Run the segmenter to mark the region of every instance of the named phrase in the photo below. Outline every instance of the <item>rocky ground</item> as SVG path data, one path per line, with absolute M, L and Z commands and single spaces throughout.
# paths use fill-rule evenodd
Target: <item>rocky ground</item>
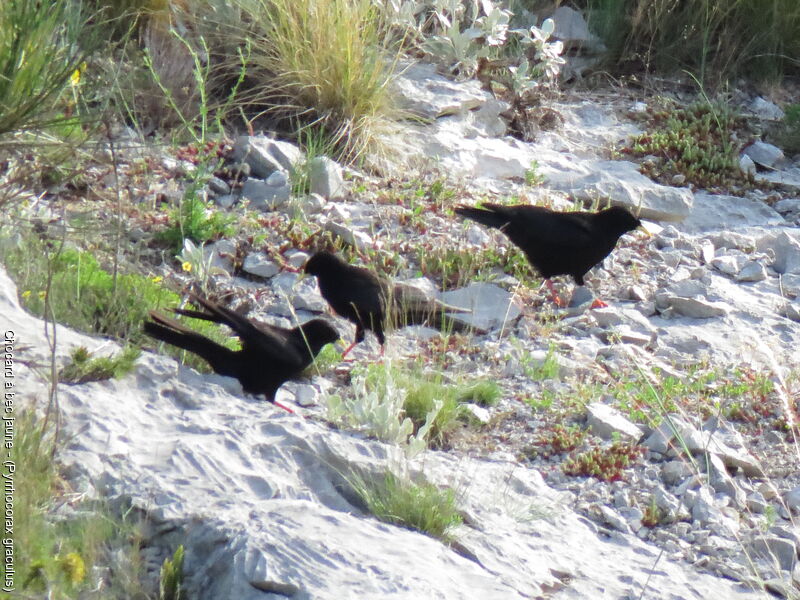
M 321 158 L 309 167 L 310 194 L 293 194 L 286 173 L 302 163 L 297 147 L 263 137 L 244 137 L 222 150 L 229 168 L 209 183 L 204 192 L 237 220 L 237 233 L 204 249 L 213 264 L 201 287 L 258 317 L 284 326 L 326 311 L 314 280 L 293 273 L 315 248 L 334 247 L 361 262 L 474 311 L 468 318 L 479 331 L 447 337 L 423 328 L 398 329 L 389 340 L 386 360 L 393 365 L 421 362 L 450 379 L 494 380 L 502 391 L 495 407 L 471 407 L 476 422 L 450 434 L 438 448 L 407 462 L 398 449 L 326 425 L 326 397 L 346 393 L 354 363 L 337 364 L 307 381 L 287 384 L 278 398 L 301 406 L 304 420 L 239 396 L 235 382 L 176 367 L 171 360 L 146 354 L 133 375 L 121 380 L 61 388 L 65 425 L 79 434 L 63 459 L 78 486 L 131 502 L 155 521 L 148 551 L 153 569 L 173 542 L 184 537 L 197 598 L 339 597 L 404 597 L 477 598 L 759 598 L 763 586 L 778 596 L 797 597 L 800 493 L 796 419 L 800 330 L 800 162 L 784 158 L 755 173 L 758 184 L 740 196 L 654 183 L 633 162 L 616 160 L 612 150 L 641 129 L 635 115 L 648 100 L 624 92 L 604 99 L 576 93 L 551 103 L 563 124 L 541 131 L 533 143 L 507 137 L 502 104 L 472 83 L 455 84 L 420 66 L 407 72 L 399 92 L 426 122 L 392 134 L 390 160 L 415 165 L 415 177 L 380 177 L 343 169 Z M 661 225 L 657 234 L 630 233 L 575 296 L 571 280 L 558 283 L 570 307 L 555 308 L 520 254 L 501 234 L 458 220 L 450 210 L 454 204 L 513 200 L 563 208 L 614 201 Z M 465 520 L 451 549 L 430 538 L 371 520 L 342 491 L 342 470 L 355 465 L 367 471 L 399 463 L 435 483 L 458 488 Z M 199 287 L 199 273 L 186 272 L 151 239 L 160 224 L 149 206 L 179 197 L 195 159 L 140 146 L 122 133 L 118 139 L 121 170 L 132 199 L 126 210 L 131 255 L 177 287 Z M 32 352 L 45 356 L 38 322 L 19 311 L 10 282 L 3 282 L 3 311 L 29 338 Z M 99 163 L 86 174 L 99 188 L 115 184 Z M 373 338 L 352 353 L 357 363 L 377 358 Z M 46 223 L 54 214 L 46 198 L 30 208 Z M 600 477 L 576 476 L 582 454 Z M 99 344 L 65 331 L 63 356 L 70 344 Z M 609 303 L 609 308 L 590 309 L 592 292 Z M 150 167 L 150 177 L 138 176 L 133 166 L 144 160 Z M 68 211 L 84 211 L 91 200 L 75 199 Z M 601 459 L 625 455 L 621 470 Z M 337 324 L 349 339 L 354 326 L 338 318 Z M 113 207 L 98 202 L 93 209 L 99 218 Z

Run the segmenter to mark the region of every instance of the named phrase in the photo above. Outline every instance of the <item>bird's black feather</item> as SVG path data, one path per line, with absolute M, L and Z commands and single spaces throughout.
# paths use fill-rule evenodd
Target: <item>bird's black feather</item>
M 338 332 L 324 319 L 314 319 L 292 329 L 288 329 L 264 324 L 256 324 L 235 312 L 200 297 L 192 296 L 192 301 L 204 310 L 199 311 L 182 309 L 174 309 L 178 314 L 226 325 L 241 339 L 241 349 L 235 351 L 216 343 L 175 320 L 153 311 L 144 326 L 144 332 L 151 337 L 189 351 L 205 359 L 216 373 L 237 378 L 245 392 L 264 395 L 269 401 L 274 402 L 276 392 L 283 383 L 300 375 L 324 346 L 339 339 Z
M 542 207 L 523 205 L 506 206 L 495 204 L 485 204 L 480 208 L 460 206 L 454 210 L 458 214 L 487 226 L 499 229 L 525 253 L 532 266 L 546 279 L 559 275 L 571 275 L 578 285 L 583 285 L 585 274 L 609 255 L 622 235 L 640 226 L 641 222 L 625 208 L 613 207 L 596 213 L 584 212 L 558 212 Z

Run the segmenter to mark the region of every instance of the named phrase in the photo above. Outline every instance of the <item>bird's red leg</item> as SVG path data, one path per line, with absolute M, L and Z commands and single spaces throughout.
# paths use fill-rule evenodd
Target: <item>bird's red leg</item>
M 551 293 L 551 297 L 553 301 L 558 307 L 563 308 L 566 304 L 559 296 L 556 291 L 551 280 L 549 279 L 545 279 L 544 282 L 545 285 Z
M 275 406 L 279 407 L 292 414 L 296 414 L 294 410 L 290 408 L 276 400 L 274 400 L 273 403 Z
M 352 349 L 357 345 L 358 341 L 355 341 L 343 352 L 342 357 L 343 360 Z

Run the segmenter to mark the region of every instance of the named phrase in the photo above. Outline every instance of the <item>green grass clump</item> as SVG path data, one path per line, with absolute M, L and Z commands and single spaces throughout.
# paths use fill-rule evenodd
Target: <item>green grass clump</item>
M 139 549 L 136 532 L 130 523 L 120 520 L 103 507 L 91 507 L 74 515 L 54 514 L 55 508 L 68 502 L 64 495 L 64 483 L 60 480 L 53 457 L 56 452 L 53 421 L 38 420 L 30 410 L 17 416 L 15 435 L 10 459 L 16 466 L 14 477 L 14 523 L 15 573 L 11 575 L 22 597 L 47 597 L 69 599 L 86 598 L 89 591 L 96 588 L 98 582 L 90 575 L 93 565 L 106 565 L 113 561 L 118 549 L 130 556 L 127 575 L 113 582 L 105 597 L 134 598 L 138 600 L 145 598 L 138 580 L 136 557 Z M 5 561 L 0 566 L 0 578 L 5 579 Z
M 499 400 L 502 393 L 500 386 L 494 381 L 485 380 L 467 386 L 461 390 L 458 396 L 458 401 L 475 403 L 481 406 L 495 406 Z
M 785 116 L 779 129 L 776 135 L 776 140 L 786 154 L 800 153 L 800 103 L 795 103 L 784 108 Z
M 99 381 L 123 376 L 131 371 L 137 358 L 140 354 L 140 350 L 130 345 L 116 356 L 91 358 L 91 354 L 86 347 L 80 346 L 71 353 L 71 362 L 62 369 L 59 374 L 59 382 L 78 384 L 94 381 Z
M 669 184 L 675 175 L 682 174 L 687 182 L 703 188 L 734 188 L 748 184 L 747 176 L 739 169 L 739 151 L 744 139 L 737 139 L 737 129 L 743 128 L 743 123 L 726 107 L 719 104 L 699 103 L 683 109 L 673 105 L 651 111 L 648 117 L 647 132 L 633 137 L 624 152 L 639 157 L 650 155 L 657 157 L 657 161 L 649 161 L 642 166 L 643 173 L 658 181 Z
M 171 225 L 156 237 L 166 243 L 176 252 L 180 251 L 186 238 L 196 243 L 200 244 L 230 235 L 234 232 L 232 224 L 234 217 L 222 212 L 211 204 L 196 196 L 188 194 L 178 207 L 170 211 L 170 219 Z
M 82 14 L 80 2 L 28 2 L 24 0 L 6 0 L 0 4 L 0 135 L 13 131 L 38 127 L 60 118 L 55 106 L 60 96 L 69 86 L 74 73 L 84 61 L 91 40 L 85 24 L 86 15 Z
M 338 151 L 338 158 L 355 159 L 367 149 L 375 147 L 375 133 L 394 113 L 389 85 L 399 50 L 393 50 L 388 28 L 378 6 L 371 0 L 237 0 L 233 3 L 243 16 L 241 21 L 249 23 L 253 42 L 249 77 L 254 78 L 253 87 L 262 95 L 254 101 L 268 106 L 268 112 L 296 123 L 298 119 L 321 128 Z
M 800 56 L 800 5 L 794 0 L 696 0 L 692 2 L 677 2 L 673 0 L 635 0 L 628 2 L 613 0 L 587 0 L 587 19 L 591 27 L 601 36 L 608 47 L 607 62 L 616 69 L 633 67 L 671 71 L 685 70 L 695 75 L 704 84 L 724 83 L 742 75 L 762 80 L 778 80 L 785 75 L 799 72 L 798 64 L 794 57 Z
M 185 600 L 186 596 L 182 587 L 183 577 L 184 551 L 183 545 L 179 545 L 173 555 L 172 559 L 168 558 L 164 560 L 160 571 L 159 590 L 159 600 Z
M 430 483 L 417 484 L 407 479 L 399 477 L 388 472 L 383 479 L 368 481 L 358 476 L 354 476 L 349 480 L 354 490 L 373 515 L 380 520 L 425 533 L 430 536 L 448 542 L 453 540 L 451 530 L 463 522 L 457 508 L 455 492 L 449 488 L 441 489 Z
M 478 251 L 466 251 L 462 248 L 454 248 L 450 246 L 432 246 L 424 244 L 415 247 L 416 262 L 419 266 L 420 275 L 429 276 L 441 281 L 443 289 L 455 289 L 465 286 L 474 281 L 486 280 L 491 277 L 491 269 L 498 269 L 520 280 L 531 279 L 530 267 L 523 253 L 514 246 L 504 249 L 493 247 L 485 248 Z

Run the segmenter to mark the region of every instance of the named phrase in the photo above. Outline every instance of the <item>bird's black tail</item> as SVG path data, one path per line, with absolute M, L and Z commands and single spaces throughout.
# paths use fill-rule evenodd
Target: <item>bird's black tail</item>
M 495 210 L 492 205 L 486 205 L 491 208 L 479 208 L 460 205 L 454 209 L 455 213 L 463 217 L 473 220 L 486 226 L 500 229 L 510 221 L 509 217 Z
M 199 356 L 208 362 L 217 374 L 235 376 L 234 367 L 236 363 L 233 351 L 184 326 L 178 322 L 155 312 L 151 312 L 149 317 L 153 320 L 144 322 L 143 330 L 146 334 L 158 340 L 188 351 Z

